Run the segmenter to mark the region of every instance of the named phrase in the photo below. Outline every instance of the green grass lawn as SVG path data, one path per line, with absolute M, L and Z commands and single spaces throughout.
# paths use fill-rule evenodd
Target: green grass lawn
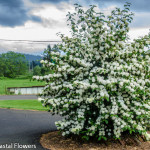
M 48 111 L 48 108 L 42 106 L 41 102 L 40 102 L 37 100 L 0 100 L 0 108 L 6 108 L 10 109 L 11 108 L 17 109 L 30 110 L 35 110 L 44 111 Z
M 32 79 L 30 82 L 30 79 L 17 79 L 3 78 L 5 79 L 0 79 L 0 95 L 6 95 L 7 93 L 6 94 L 6 89 L 9 87 L 25 87 L 28 86 L 26 87 L 33 86 L 40 86 L 45 85 L 45 82 L 32 81 Z

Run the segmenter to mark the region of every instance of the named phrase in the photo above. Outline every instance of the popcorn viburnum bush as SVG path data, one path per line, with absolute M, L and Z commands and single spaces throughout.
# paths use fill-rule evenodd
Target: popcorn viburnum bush
M 45 98 L 41 100 L 45 106 L 49 106 L 51 113 L 63 116 L 62 120 L 56 122 L 57 129 L 61 131 L 63 136 L 70 135 L 78 135 L 88 140 L 91 137 L 95 137 L 99 140 L 103 139 L 105 140 L 110 137 L 116 138 L 120 138 L 120 137 L 124 131 L 138 133 L 144 135 L 148 140 L 150 136 L 147 132 L 147 130 L 150 125 L 150 56 L 146 52 L 150 45 L 150 34 L 140 38 L 130 41 L 128 35 L 129 27 L 129 23 L 131 23 L 133 14 L 130 10 L 130 3 L 125 3 L 123 11 L 119 8 L 114 9 L 109 16 L 106 16 L 102 13 L 98 13 L 93 5 L 87 10 L 85 10 L 79 5 L 75 3 L 75 14 L 68 13 L 68 17 L 69 25 L 71 28 L 72 37 L 70 38 L 61 34 L 62 43 L 58 45 L 60 50 L 64 51 L 65 54 L 55 52 L 51 55 L 55 63 L 48 62 L 47 60 L 42 60 L 41 62 L 44 66 L 54 70 L 53 74 L 42 76 L 34 76 L 34 79 L 46 81 L 46 85 L 43 91 L 42 95 Z

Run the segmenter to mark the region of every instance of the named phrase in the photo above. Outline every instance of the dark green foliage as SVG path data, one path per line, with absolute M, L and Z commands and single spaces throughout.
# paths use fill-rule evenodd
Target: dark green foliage
M 8 77 L 13 78 L 19 75 L 22 75 L 26 73 L 27 71 L 27 62 L 24 55 L 23 54 L 17 53 L 10 51 L 11 52 L 4 53 L 0 55 L 0 76 Z
M 51 53 L 52 51 L 56 52 L 60 52 L 59 47 L 58 49 L 57 45 L 54 45 L 52 49 L 50 45 L 49 46 L 48 44 L 47 49 L 45 49 L 43 54 L 44 56 L 43 55 L 43 60 L 47 60 L 51 62 L 53 62 L 52 58 L 51 57 Z
M 33 75 L 41 75 L 41 67 L 39 66 L 35 66 L 37 67 L 34 67 L 33 71 Z

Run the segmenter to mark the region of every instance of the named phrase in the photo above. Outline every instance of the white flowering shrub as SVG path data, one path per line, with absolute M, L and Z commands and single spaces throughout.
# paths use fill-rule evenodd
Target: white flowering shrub
M 91 137 L 95 137 L 99 140 L 103 139 L 105 140 L 110 137 L 116 138 L 120 138 L 123 132 L 138 133 L 146 136 L 147 140 L 150 135 L 146 132 L 150 123 L 150 56 L 146 53 L 146 49 L 149 48 L 150 42 L 150 34 L 130 42 L 128 35 L 129 28 L 129 24 L 132 20 L 133 13 L 129 9 L 131 4 L 128 3 L 124 5 L 124 10 L 117 8 L 111 12 L 111 15 L 106 17 L 103 13 L 97 13 L 94 8 L 96 6 L 91 6 L 88 10 L 84 10 L 81 6 L 76 4 L 75 7 L 76 12 L 67 14 L 70 27 L 71 25 L 72 37 L 70 38 L 61 34 L 62 42 L 58 48 L 65 52 L 65 55 L 61 55 L 60 53 L 56 52 L 53 53 L 53 59 L 55 63 L 48 62 L 43 60 L 42 62 L 44 66 L 56 71 L 55 73 L 39 77 L 35 76 L 34 78 L 38 80 L 45 80 L 47 83 L 43 92 L 44 99 L 42 101 L 45 106 L 49 106 L 51 113 L 63 116 L 61 121 L 56 122 L 57 129 L 61 131 L 63 136 L 70 135 L 78 135 L 88 140 Z

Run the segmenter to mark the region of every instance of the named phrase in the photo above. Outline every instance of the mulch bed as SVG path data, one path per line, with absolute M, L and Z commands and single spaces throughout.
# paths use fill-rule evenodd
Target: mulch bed
M 66 138 L 57 133 L 59 132 L 57 131 L 53 131 L 55 132 L 50 132 L 46 134 L 43 134 L 40 140 L 41 145 L 45 148 L 51 150 L 150 150 L 150 141 L 145 141 L 143 137 L 136 135 L 132 136 L 134 135 L 125 134 L 127 135 L 122 136 L 121 140 L 113 140 L 103 141 L 97 142 L 93 140 L 89 142 L 74 138 Z

